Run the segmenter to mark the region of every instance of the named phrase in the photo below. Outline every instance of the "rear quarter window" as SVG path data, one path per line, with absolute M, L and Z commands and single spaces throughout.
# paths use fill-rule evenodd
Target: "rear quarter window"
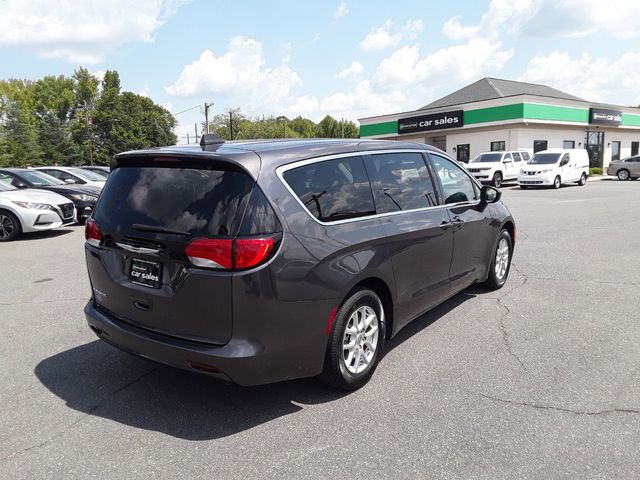
M 316 218 L 321 221 L 334 221 L 371 215 L 376 213 L 371 186 L 361 156 L 355 156 L 317 162 L 288 170 L 283 174 L 283 178 L 306 209 Z

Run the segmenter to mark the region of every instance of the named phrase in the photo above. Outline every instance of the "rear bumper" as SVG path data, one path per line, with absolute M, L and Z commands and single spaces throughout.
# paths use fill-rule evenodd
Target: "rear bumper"
M 308 338 L 296 341 L 285 347 L 279 341 L 270 346 L 268 339 L 256 339 L 252 340 L 233 338 L 225 345 L 213 345 L 176 338 L 147 330 L 117 319 L 97 308 L 92 299 L 86 306 L 84 310 L 88 325 L 100 339 L 122 350 L 162 364 L 200 373 L 246 386 L 264 384 L 317 375 L 322 369 L 327 339 L 322 335 L 309 334 Z M 193 364 L 218 369 L 220 373 L 198 369 Z M 323 331 L 322 325 L 319 330 Z

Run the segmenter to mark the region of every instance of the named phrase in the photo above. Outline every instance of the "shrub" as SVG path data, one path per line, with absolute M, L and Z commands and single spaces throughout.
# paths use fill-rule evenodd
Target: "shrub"
M 595 167 L 589 169 L 589 174 L 592 175 L 602 175 L 603 173 L 603 169 L 601 168 Z

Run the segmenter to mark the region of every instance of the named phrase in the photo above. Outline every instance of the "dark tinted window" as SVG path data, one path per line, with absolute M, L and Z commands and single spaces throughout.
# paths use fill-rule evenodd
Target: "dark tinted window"
M 382 213 L 423 208 L 437 205 L 436 194 L 427 167 L 421 154 L 417 153 L 394 153 L 373 155 L 366 158 L 368 168 L 372 175 L 372 183 L 380 193 L 376 199 L 378 212 Z
M 548 142 L 545 140 L 534 140 L 534 149 L 533 147 L 534 154 L 536 153 L 547 149 Z
M 513 158 L 515 162 L 520 162 L 522 161 L 522 157 L 520 152 L 512 152 Z
M 245 213 L 240 230 L 240 235 L 256 235 L 281 232 L 281 225 L 273 209 L 267 200 L 265 196 L 259 187 L 255 186 L 253 190 L 248 204 Z
M 312 215 L 322 221 L 332 221 L 374 214 L 375 210 L 371 188 L 364 166 L 362 158 L 360 156 L 317 162 L 290 170 L 283 174 L 285 180 Z
M 505 149 L 506 144 L 505 141 L 493 141 L 495 142 L 491 142 L 490 149 L 492 151 L 504 151 Z
M 564 140 L 563 143 L 563 148 L 568 149 L 574 149 L 575 147 L 575 141 L 571 140 Z
M 446 204 L 477 200 L 477 191 L 472 180 L 462 169 L 452 161 L 438 155 L 430 155 L 431 160 L 440 180 L 442 186 L 444 199 Z
M 238 233 L 246 202 L 252 190 L 254 182 L 247 174 L 232 171 L 179 168 L 144 167 L 119 167 L 113 171 L 103 191 L 93 216 L 103 229 L 114 231 L 130 231 L 132 224 L 143 224 L 187 232 L 194 236 L 219 236 L 234 235 Z

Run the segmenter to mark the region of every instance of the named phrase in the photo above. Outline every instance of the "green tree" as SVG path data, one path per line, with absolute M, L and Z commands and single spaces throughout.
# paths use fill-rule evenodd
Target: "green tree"
M 26 166 L 39 163 L 42 155 L 42 153 L 37 141 L 36 129 L 29 121 L 27 113 L 19 106 L 17 102 L 12 102 L 7 105 L 2 126 L 0 130 L 0 135 L 3 139 L 1 144 L 0 157 L 3 166 Z

